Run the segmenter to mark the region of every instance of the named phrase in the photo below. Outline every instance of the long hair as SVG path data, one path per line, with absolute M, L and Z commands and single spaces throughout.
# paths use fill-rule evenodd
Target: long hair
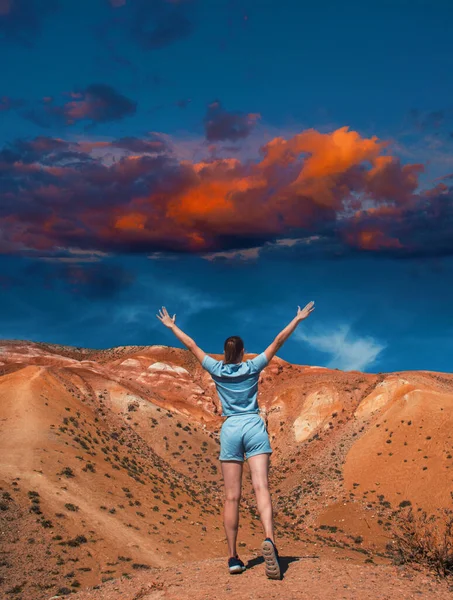
M 224 359 L 224 363 L 227 364 L 235 363 L 237 362 L 244 347 L 244 343 L 241 337 L 237 336 L 231 336 L 225 340 L 224 347 L 224 352 L 225 354 Z

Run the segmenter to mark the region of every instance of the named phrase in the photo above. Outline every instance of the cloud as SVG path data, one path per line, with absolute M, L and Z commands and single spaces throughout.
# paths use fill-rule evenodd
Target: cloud
M 336 368 L 345 371 L 357 370 L 363 372 L 374 364 L 377 358 L 386 347 L 386 344 L 380 342 L 371 337 L 360 337 L 351 333 L 351 326 L 347 325 L 340 325 L 335 330 L 325 331 L 318 333 L 306 333 L 300 329 L 293 333 L 293 337 L 307 343 L 318 351 L 323 352 L 332 356 L 326 366 L 331 369 Z
M 131 40 L 144 50 L 155 51 L 184 39 L 191 35 L 194 29 L 193 16 L 197 0 L 136 0 L 132 1 L 122 0 L 109 0 L 110 5 L 121 14 L 121 20 L 112 21 L 113 26 L 118 24 L 129 33 Z
M 194 30 L 194 18 L 195 10 L 198 0 L 108 0 L 112 9 L 107 17 L 96 25 L 95 34 L 100 44 L 106 51 L 106 55 L 101 57 L 104 65 L 102 70 L 116 68 L 125 68 L 139 76 L 139 65 L 135 62 L 133 44 L 141 50 L 148 51 L 158 51 L 189 37 Z M 148 73 L 144 78 L 150 83 L 158 85 L 166 81 L 160 75 Z M 178 101 L 174 104 L 184 109 L 190 100 L 183 99 Z M 127 40 L 127 44 L 118 44 L 118 39 Z
M 42 280 L 47 289 L 56 289 L 62 287 L 69 288 L 71 293 L 93 300 L 108 300 L 120 294 L 122 290 L 131 286 L 135 280 L 135 274 L 127 270 L 123 266 L 103 260 L 87 260 L 79 256 L 79 260 L 70 262 L 38 260 L 30 263 L 24 271 L 24 276 L 37 277 Z
M 64 263 L 73 263 L 77 264 L 93 262 L 99 262 L 104 258 L 109 256 L 107 253 L 98 251 L 86 250 L 82 250 L 77 248 L 57 249 L 53 256 L 49 257 L 43 257 L 39 259 L 45 262 Z
M 120 293 L 124 288 L 128 287 L 134 282 L 135 276 L 132 272 L 128 271 L 121 266 L 107 263 L 104 261 L 97 264 L 65 264 L 61 266 L 63 272 L 63 276 L 72 288 L 71 292 L 80 294 L 87 298 L 98 299 L 110 299 Z
M 431 111 L 423 111 L 416 109 L 412 109 L 409 114 L 410 119 L 415 128 L 420 132 L 428 132 L 441 129 L 453 116 L 453 111 L 451 107 L 449 108 L 439 109 Z
M 410 203 L 392 206 L 384 205 L 357 211 L 353 217 L 340 225 L 341 235 L 345 242 L 352 248 L 364 251 L 376 251 L 383 255 L 388 254 L 393 257 L 426 257 L 447 256 L 453 254 L 452 234 L 453 228 L 453 187 L 449 187 L 444 184 L 439 185 L 416 196 Z
M 148 327 L 157 328 L 159 322 L 155 318 L 156 324 L 151 318 L 152 315 L 149 304 L 144 303 L 140 304 L 129 301 L 124 305 L 118 305 L 112 308 L 112 323 L 118 324 L 119 323 L 123 323 L 129 325 L 137 325 L 141 326 L 146 322 Z
M 12 1 L 10 0 L 0 0 L 0 16 L 4 16 L 9 14 L 12 10 Z
M 178 313 L 181 312 L 181 316 L 185 318 L 206 310 L 228 306 L 232 303 L 215 297 L 211 295 L 205 289 L 201 292 L 179 283 L 173 283 L 161 281 L 159 285 L 159 293 L 162 299 L 162 305 L 166 307 L 169 312 L 172 311 L 172 315 L 176 313 L 178 321 Z
M 12 41 L 30 47 L 34 40 L 41 30 L 43 20 L 58 9 L 59 5 L 58 0 L 0 0 L 0 37 L 7 41 Z
M 116 121 L 135 114 L 137 106 L 136 102 L 119 93 L 109 85 L 97 83 L 92 84 L 81 90 L 68 93 L 70 100 L 56 105 L 52 98 L 44 98 L 39 106 L 27 110 L 22 113 L 24 117 L 41 127 L 48 128 L 53 126 L 72 125 L 82 121 L 87 121 L 92 124 Z
M 175 102 L 175 106 L 176 106 L 179 108 L 183 109 L 187 108 L 191 101 L 191 99 L 185 98 L 183 99 L 181 99 Z
M 155 259 L 170 254 L 193 253 L 216 260 L 255 260 L 264 252 L 285 252 L 297 257 L 343 256 L 366 253 L 397 257 L 453 255 L 453 188 L 443 181 L 430 190 L 420 191 L 417 186 L 422 164 L 403 164 L 389 153 L 389 144 L 374 137 L 366 138 L 344 127 L 327 134 L 310 129 L 287 138 L 276 137 L 262 146 L 258 160 L 231 158 L 207 158 L 196 162 L 189 159 L 189 152 L 178 152 L 178 142 L 161 133 L 153 132 L 143 137 L 125 137 L 108 141 L 84 139 L 78 142 L 45 136 L 13 142 L 0 150 L 0 253 L 61 257 L 61 247 L 109 253 L 145 254 Z
M 207 112 L 204 121 L 206 139 L 211 142 L 229 140 L 234 142 L 247 137 L 253 129 L 260 116 L 258 113 L 251 113 L 247 114 L 239 111 L 228 111 L 223 109 L 219 101 L 215 101 L 208 106 Z
M 272 252 L 274 255 L 279 248 L 291 248 L 294 246 L 303 246 L 305 250 L 305 255 L 309 255 L 308 245 L 316 245 L 319 251 L 319 243 L 322 236 L 314 235 L 303 238 L 282 238 L 273 242 L 266 242 L 261 246 L 257 246 L 254 248 L 249 248 L 234 250 L 230 250 L 226 252 L 211 252 L 208 254 L 202 254 L 201 257 L 210 261 L 229 261 L 234 260 L 242 262 L 256 260 L 265 252 Z M 165 254 L 162 258 L 166 258 Z
M 206 289 L 201 293 L 195 289 L 179 282 L 170 282 L 160 277 L 157 283 L 154 278 L 139 277 L 136 282 L 138 287 L 133 289 L 133 293 L 128 295 L 128 301 L 125 305 L 117 302 L 112 309 L 112 321 L 118 324 L 123 323 L 133 325 L 146 323 L 147 328 L 162 330 L 162 325 L 155 315 L 161 307 L 165 306 L 171 315 L 176 314 L 176 323 L 183 327 L 187 325 L 187 321 L 193 316 L 208 310 L 231 306 L 231 303 L 213 296 Z M 140 297 L 146 297 L 146 301 L 134 301 L 129 299 L 136 294 Z
M 0 112 L 4 112 L 20 108 L 25 104 L 25 101 L 18 99 L 14 99 L 7 96 L 2 96 L 4 97 L 0 97 Z M 0 5 L 0 11 L 1 9 L 1 3 Z
M 155 135 L 154 139 L 147 139 L 145 140 L 134 137 L 122 137 L 111 144 L 116 146 L 116 147 L 125 149 L 135 153 L 161 153 L 168 150 L 166 143 Z
M 237 259 L 243 261 L 247 261 L 259 258 L 261 247 L 255 247 L 246 249 L 234 250 L 222 252 L 215 252 L 201 256 L 210 261 L 221 259 L 228 259 L 226 260 Z
M 309 236 L 306 238 L 284 238 L 277 240 L 274 242 L 266 242 L 261 246 L 251 248 L 219 252 L 214 252 L 207 254 L 201 255 L 201 257 L 209 261 L 230 261 L 234 260 L 242 262 L 246 262 L 256 260 L 265 252 L 269 251 L 273 253 L 279 248 L 290 248 L 297 245 L 303 245 L 307 246 L 316 242 L 320 239 L 320 236 Z
M 33 288 L 42 292 L 51 291 L 53 300 L 61 294 L 67 293 L 81 300 L 87 299 L 91 301 L 110 301 L 127 297 L 128 293 L 136 282 L 136 272 L 129 269 L 107 256 L 96 253 L 88 254 L 73 254 L 77 262 L 64 262 L 56 259 L 48 260 L 11 259 L 2 265 L 3 272 L 0 276 L 0 288 L 18 290 L 16 297 L 21 299 L 26 304 L 30 297 L 29 290 Z
M 86 119 L 97 122 L 101 122 L 114 121 L 135 113 L 137 104 L 118 92 L 114 90 L 111 86 L 103 84 L 92 84 L 80 92 L 73 93 L 73 100 L 67 103 L 64 107 L 64 113 L 68 123 L 72 123 L 77 121 Z

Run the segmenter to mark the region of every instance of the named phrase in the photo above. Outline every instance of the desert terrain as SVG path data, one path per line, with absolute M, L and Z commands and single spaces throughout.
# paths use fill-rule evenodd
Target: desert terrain
M 288 363 L 276 356 L 261 374 L 259 400 L 273 447 L 270 478 L 275 514 L 277 540 L 285 573 L 282 582 L 266 580 L 259 547 L 263 537 L 248 469 L 245 463 L 238 551 L 249 569 L 240 576 L 231 577 L 226 569 L 227 553 L 222 521 L 223 491 L 219 460 L 220 406 L 212 379 L 189 351 L 165 346 L 126 346 L 97 350 L 18 340 L 0 340 L 0 597 L 33 600 L 69 596 L 83 600 L 101 600 L 249 598 L 450 598 L 453 584 L 420 567 L 395 564 L 392 527 L 406 507 L 432 512 L 453 506 L 453 374 L 424 371 L 410 371 L 373 374 Z

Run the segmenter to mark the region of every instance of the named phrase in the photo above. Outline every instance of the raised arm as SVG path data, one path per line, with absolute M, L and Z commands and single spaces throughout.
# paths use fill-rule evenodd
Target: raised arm
M 268 346 L 264 352 L 269 362 L 288 338 L 294 331 L 302 320 L 306 319 L 314 309 L 314 301 L 311 301 L 301 310 L 299 305 L 298 310 L 296 315 L 290 323 L 278 334 L 272 343 Z
M 186 334 L 175 324 L 176 314 L 171 317 L 169 315 L 166 308 L 162 307 L 163 308 L 159 310 L 159 314 L 155 316 L 168 328 L 172 331 L 175 335 L 196 357 L 201 363 L 206 355 L 206 353 L 201 349 L 200 349 L 192 338 Z

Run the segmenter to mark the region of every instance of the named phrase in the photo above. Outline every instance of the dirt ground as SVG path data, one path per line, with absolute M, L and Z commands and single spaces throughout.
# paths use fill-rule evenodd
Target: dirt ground
M 345 552 L 322 548 L 318 555 L 315 548 L 295 547 L 281 549 L 283 577 L 280 581 L 269 580 L 265 577 L 263 560 L 258 552 L 241 556 L 248 569 L 243 574 L 229 575 L 225 559 L 211 559 L 183 563 L 175 567 L 149 570 L 129 580 L 124 578 L 106 583 L 98 589 L 92 589 L 70 596 L 76 600 L 224 600 L 234 598 L 242 600 L 403 600 L 423 598 L 435 600 L 451 599 L 453 590 L 453 581 L 443 580 L 425 571 L 386 563 L 376 564 L 364 563 L 363 559 L 349 556 Z

